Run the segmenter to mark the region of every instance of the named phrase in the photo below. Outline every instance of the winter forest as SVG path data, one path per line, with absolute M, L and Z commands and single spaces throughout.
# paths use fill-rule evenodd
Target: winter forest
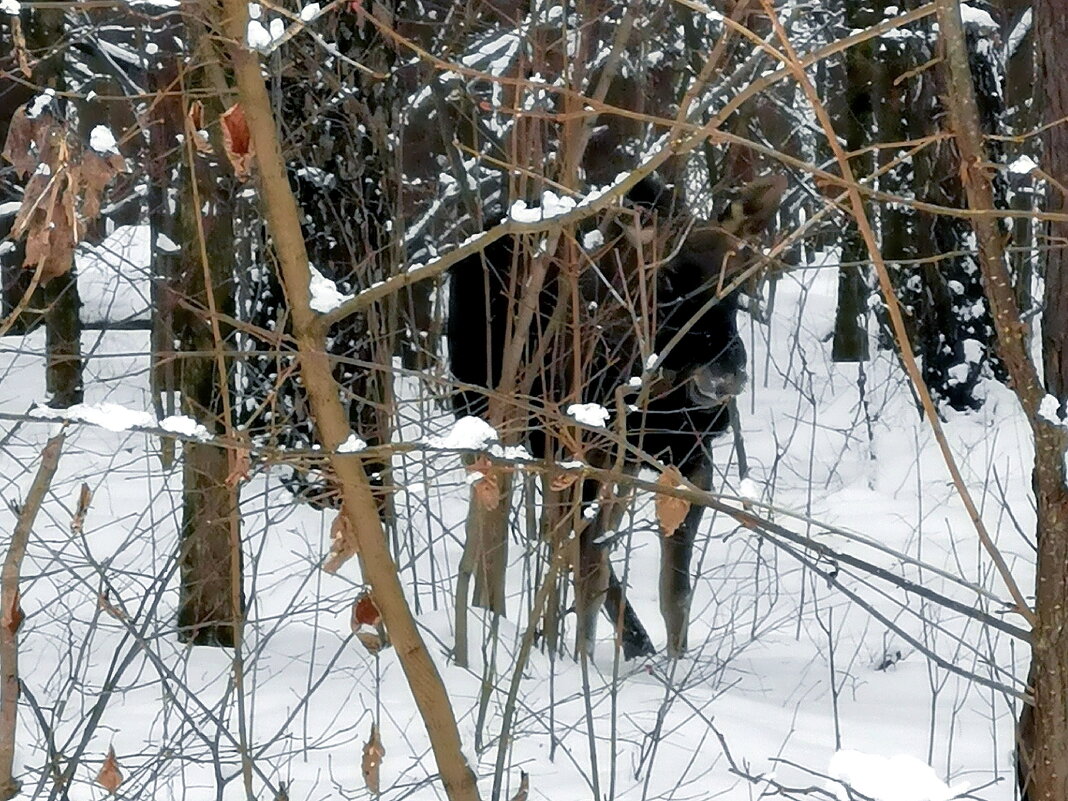
M 0 799 L 611 801 L 781 799 L 792 801 L 1068 801 L 1068 5 L 1057 0 L 207 0 L 0 0 Z

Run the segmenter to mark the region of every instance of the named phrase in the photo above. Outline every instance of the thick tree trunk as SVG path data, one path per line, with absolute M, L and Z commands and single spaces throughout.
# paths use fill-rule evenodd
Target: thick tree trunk
M 831 356 L 835 362 L 860 362 L 869 359 L 869 347 L 866 325 L 868 290 L 863 266 L 852 265 L 839 267 L 838 299 Z M 850 48 L 846 53 L 845 106 L 841 112 L 847 151 L 857 153 L 870 141 L 873 128 L 873 81 L 875 70 L 871 42 Z M 867 257 L 867 249 L 855 224 L 850 222 L 843 233 L 841 244 L 841 261 L 847 264 L 864 261 Z M 872 24 L 871 15 L 858 0 L 847 0 L 845 7 L 846 24 L 856 30 Z M 869 153 L 852 158 L 854 174 L 859 178 L 872 173 L 872 158 Z
M 49 406 L 64 408 L 81 402 L 83 397 L 81 345 L 80 299 L 74 266 L 68 273 L 36 288 L 33 299 L 13 330 L 27 332 L 43 323 L 46 330 L 46 388 L 50 395 Z M 30 10 L 24 10 L 21 15 L 27 46 L 31 54 L 39 59 L 33 66 L 32 82 L 35 86 L 62 89 L 64 85 L 64 49 L 61 45 L 65 32 L 65 7 L 43 3 Z M 0 268 L 3 272 L 4 314 L 10 313 L 31 286 L 31 272 L 22 267 L 23 253 L 21 244 L 4 256 Z M 23 87 L 14 87 L 5 81 L 4 96 L 24 102 L 34 93 L 26 94 Z M 5 140 L 10 115 L 5 108 L 2 133 Z M 12 220 L 8 218 L 4 224 L 9 227 Z
M 230 430 L 229 378 L 224 349 L 231 328 L 211 315 L 216 313 L 233 316 L 234 255 L 233 206 L 219 159 L 224 147 L 217 126 L 205 118 L 204 128 L 215 131 L 212 154 L 202 154 L 189 147 L 182 148 L 181 186 L 178 192 L 178 275 L 172 289 L 175 294 L 174 327 L 184 355 L 179 365 L 178 388 L 181 394 L 181 411 L 219 435 Z M 240 526 L 238 511 L 238 481 L 230 480 L 232 466 L 229 452 L 214 445 L 186 442 L 183 448 L 184 501 L 181 541 L 180 602 L 178 616 L 179 640 L 196 644 L 232 647 L 236 643 L 242 612 Z M 215 104 L 205 104 L 205 116 L 220 113 Z M 193 132 L 186 130 L 187 143 Z
M 1033 484 L 1036 498 L 1038 554 L 1030 679 L 1034 708 L 1021 719 L 1018 770 L 1024 796 L 1032 801 L 1065 801 L 1068 797 L 1068 487 L 1065 474 L 1065 456 L 1068 440 L 1064 427 L 1051 422 L 1042 407 L 1049 385 L 1044 388 L 1029 354 L 1026 328 L 1021 322 L 1014 289 L 1007 267 L 1001 233 L 994 217 L 987 215 L 973 218 L 985 288 L 994 315 L 1000 354 L 1033 432 L 1035 446 Z M 987 162 L 978 109 L 972 85 L 959 7 L 953 0 L 938 0 L 939 18 L 951 82 L 948 94 L 951 125 L 959 148 L 964 182 L 970 208 L 979 211 L 994 209 L 994 191 L 984 166 Z M 1036 22 L 1047 81 L 1065 82 L 1063 38 L 1068 29 L 1060 4 L 1041 0 L 1035 4 Z M 1064 85 L 1056 92 L 1047 89 L 1047 120 L 1061 119 L 1068 109 L 1062 98 L 1068 97 Z M 1058 152 L 1058 163 L 1063 167 L 1068 156 L 1063 142 L 1047 142 L 1048 153 Z M 1046 262 L 1054 280 L 1063 279 L 1063 268 L 1055 257 Z M 1055 331 L 1064 331 L 1068 320 L 1064 317 L 1051 321 Z M 1063 211 L 1063 197 L 1051 205 Z M 1053 179 L 1068 177 L 1063 171 Z
M 423 640 L 403 592 L 396 565 L 391 556 L 368 480 L 358 454 L 336 452 L 352 431 L 324 345 L 326 332 L 317 314 L 311 310 L 309 292 L 310 275 L 308 254 L 301 231 L 300 211 L 290 188 L 270 101 L 263 80 L 259 58 L 244 46 L 249 11 L 244 0 L 225 0 L 220 10 L 207 3 L 202 6 L 225 33 L 241 103 L 247 118 L 256 159 L 261 202 L 292 312 L 293 330 L 299 351 L 301 376 L 307 390 L 320 442 L 329 455 L 342 498 L 342 514 L 346 515 L 364 571 L 426 727 L 444 789 L 450 801 L 476 801 L 479 797 L 475 777 L 463 754 L 460 736 L 446 689 Z

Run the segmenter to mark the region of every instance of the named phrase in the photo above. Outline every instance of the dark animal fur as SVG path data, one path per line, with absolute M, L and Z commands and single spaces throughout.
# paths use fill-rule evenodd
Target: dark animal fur
M 737 294 L 721 290 L 750 259 L 743 241 L 763 231 L 774 214 L 785 183 L 774 177 L 748 186 L 714 225 L 672 232 L 669 215 L 674 195 L 648 178 L 632 189 L 618 223 L 624 232 L 579 273 L 576 287 L 557 259 L 550 267 L 525 344 L 518 386 L 525 389 L 527 413 L 518 421 L 535 456 L 542 458 L 547 450 L 547 424 L 558 417 L 558 404 L 576 397 L 614 409 L 617 388 L 643 372 L 641 326 L 652 332 L 653 350 L 660 355 L 660 376 L 652 378 L 647 402 L 627 413 L 628 444 L 680 470 L 695 485 L 708 489 L 712 475 L 707 442 L 729 426 L 728 402 L 744 384 L 745 351 L 736 328 Z M 448 338 L 452 373 L 461 386 L 453 397 L 456 414 L 487 415 L 487 391 L 499 386 L 506 342 L 512 332 L 527 273 L 523 242 L 506 236 L 488 245 L 482 253 L 460 261 L 451 269 Z M 591 638 L 596 609 L 603 601 L 613 621 L 623 621 L 623 651 L 627 658 L 653 652 L 651 644 L 629 606 L 599 543 L 612 524 L 603 514 L 582 532 L 576 590 L 580 640 Z M 668 628 L 668 651 L 675 656 L 685 649 L 690 595 L 690 556 L 702 510 L 696 506 L 673 537 L 662 538 L 661 608 Z M 599 451 L 595 443 L 587 458 L 611 464 L 610 444 Z M 644 292 L 652 311 L 652 319 L 645 319 L 632 301 Z M 581 349 L 582 380 L 574 386 L 574 348 Z M 591 503 L 601 490 L 589 481 L 582 491 L 584 502 Z

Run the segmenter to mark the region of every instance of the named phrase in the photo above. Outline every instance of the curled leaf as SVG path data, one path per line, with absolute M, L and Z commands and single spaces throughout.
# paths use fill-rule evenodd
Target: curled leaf
M 14 592 L 5 592 L 3 595 L 3 608 L 0 614 L 0 627 L 7 631 L 12 635 L 16 633 L 20 627 L 25 617 L 25 615 L 21 607 L 21 594 L 16 586 Z
M 659 493 L 655 497 L 654 504 L 657 518 L 664 536 L 672 536 L 685 519 L 691 507 L 690 501 Z M 673 490 L 679 487 L 683 480 L 680 472 L 676 466 L 668 466 L 657 480 L 657 486 Z
M 370 592 L 366 591 L 359 595 L 353 603 L 350 621 L 351 630 L 370 653 L 376 654 L 390 645 L 389 639 L 382 618 L 381 613 Z
M 380 766 L 385 754 L 385 750 L 382 744 L 378 728 L 376 723 L 372 723 L 370 736 L 363 749 L 362 762 L 362 770 L 366 787 L 372 793 L 377 795 L 380 790 Z
M 92 493 L 88 485 L 83 482 L 80 491 L 76 511 L 71 521 L 70 527 L 73 534 L 78 535 L 82 534 L 85 519 L 87 514 L 92 497 Z
M 343 504 L 331 526 L 331 548 L 323 567 L 326 572 L 334 573 L 346 562 L 359 551 L 357 541 L 344 505 Z
M 239 181 L 245 181 L 250 177 L 252 161 L 255 154 L 254 148 L 244 110 L 240 104 L 234 104 L 219 117 L 222 127 L 225 152 Z
M 123 776 L 119 768 L 113 746 L 111 746 L 104 762 L 96 778 L 97 783 L 113 794 L 115 794 L 123 781 Z

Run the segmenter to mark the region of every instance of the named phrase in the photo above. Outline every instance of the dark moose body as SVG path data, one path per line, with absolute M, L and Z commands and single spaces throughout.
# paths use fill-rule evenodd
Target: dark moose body
M 715 223 L 686 226 L 670 212 L 672 197 L 653 179 L 645 178 L 629 192 L 617 222 L 622 234 L 582 262 L 577 277 L 566 274 L 556 261 L 549 265 L 524 348 L 516 382 L 524 411 L 510 422 L 523 426 L 523 439 L 537 458 L 546 456 L 547 433 L 566 399 L 598 404 L 616 410 L 619 387 L 628 406 L 626 469 L 637 470 L 639 453 L 677 467 L 694 486 L 710 489 L 712 473 L 708 442 L 729 427 L 728 403 L 744 386 L 746 354 L 737 330 L 738 291 L 723 291 L 756 257 L 748 242 L 769 225 L 786 185 L 782 177 L 772 176 L 748 184 Z M 505 350 L 514 331 L 529 274 L 519 238 L 506 235 L 451 268 L 448 331 L 451 371 L 459 386 L 453 400 L 457 415 L 488 415 L 488 394 L 500 385 Z M 598 608 L 603 605 L 619 630 L 626 659 L 654 652 L 651 643 L 613 575 L 602 543 L 615 523 L 603 508 L 580 533 L 580 556 L 575 578 L 579 646 L 590 648 Z M 692 587 L 689 564 L 703 508 L 695 505 L 674 535 L 661 538 L 660 606 L 667 630 L 669 655 L 678 656 L 685 650 Z M 638 390 L 625 385 L 645 370 L 650 343 L 659 363 L 656 374 L 645 374 L 647 393 L 637 406 Z M 612 449 L 592 447 L 585 456 L 597 467 L 612 466 Z M 581 491 L 586 505 L 604 495 L 598 483 L 587 479 Z M 581 374 L 576 388 L 575 348 L 580 349 Z

